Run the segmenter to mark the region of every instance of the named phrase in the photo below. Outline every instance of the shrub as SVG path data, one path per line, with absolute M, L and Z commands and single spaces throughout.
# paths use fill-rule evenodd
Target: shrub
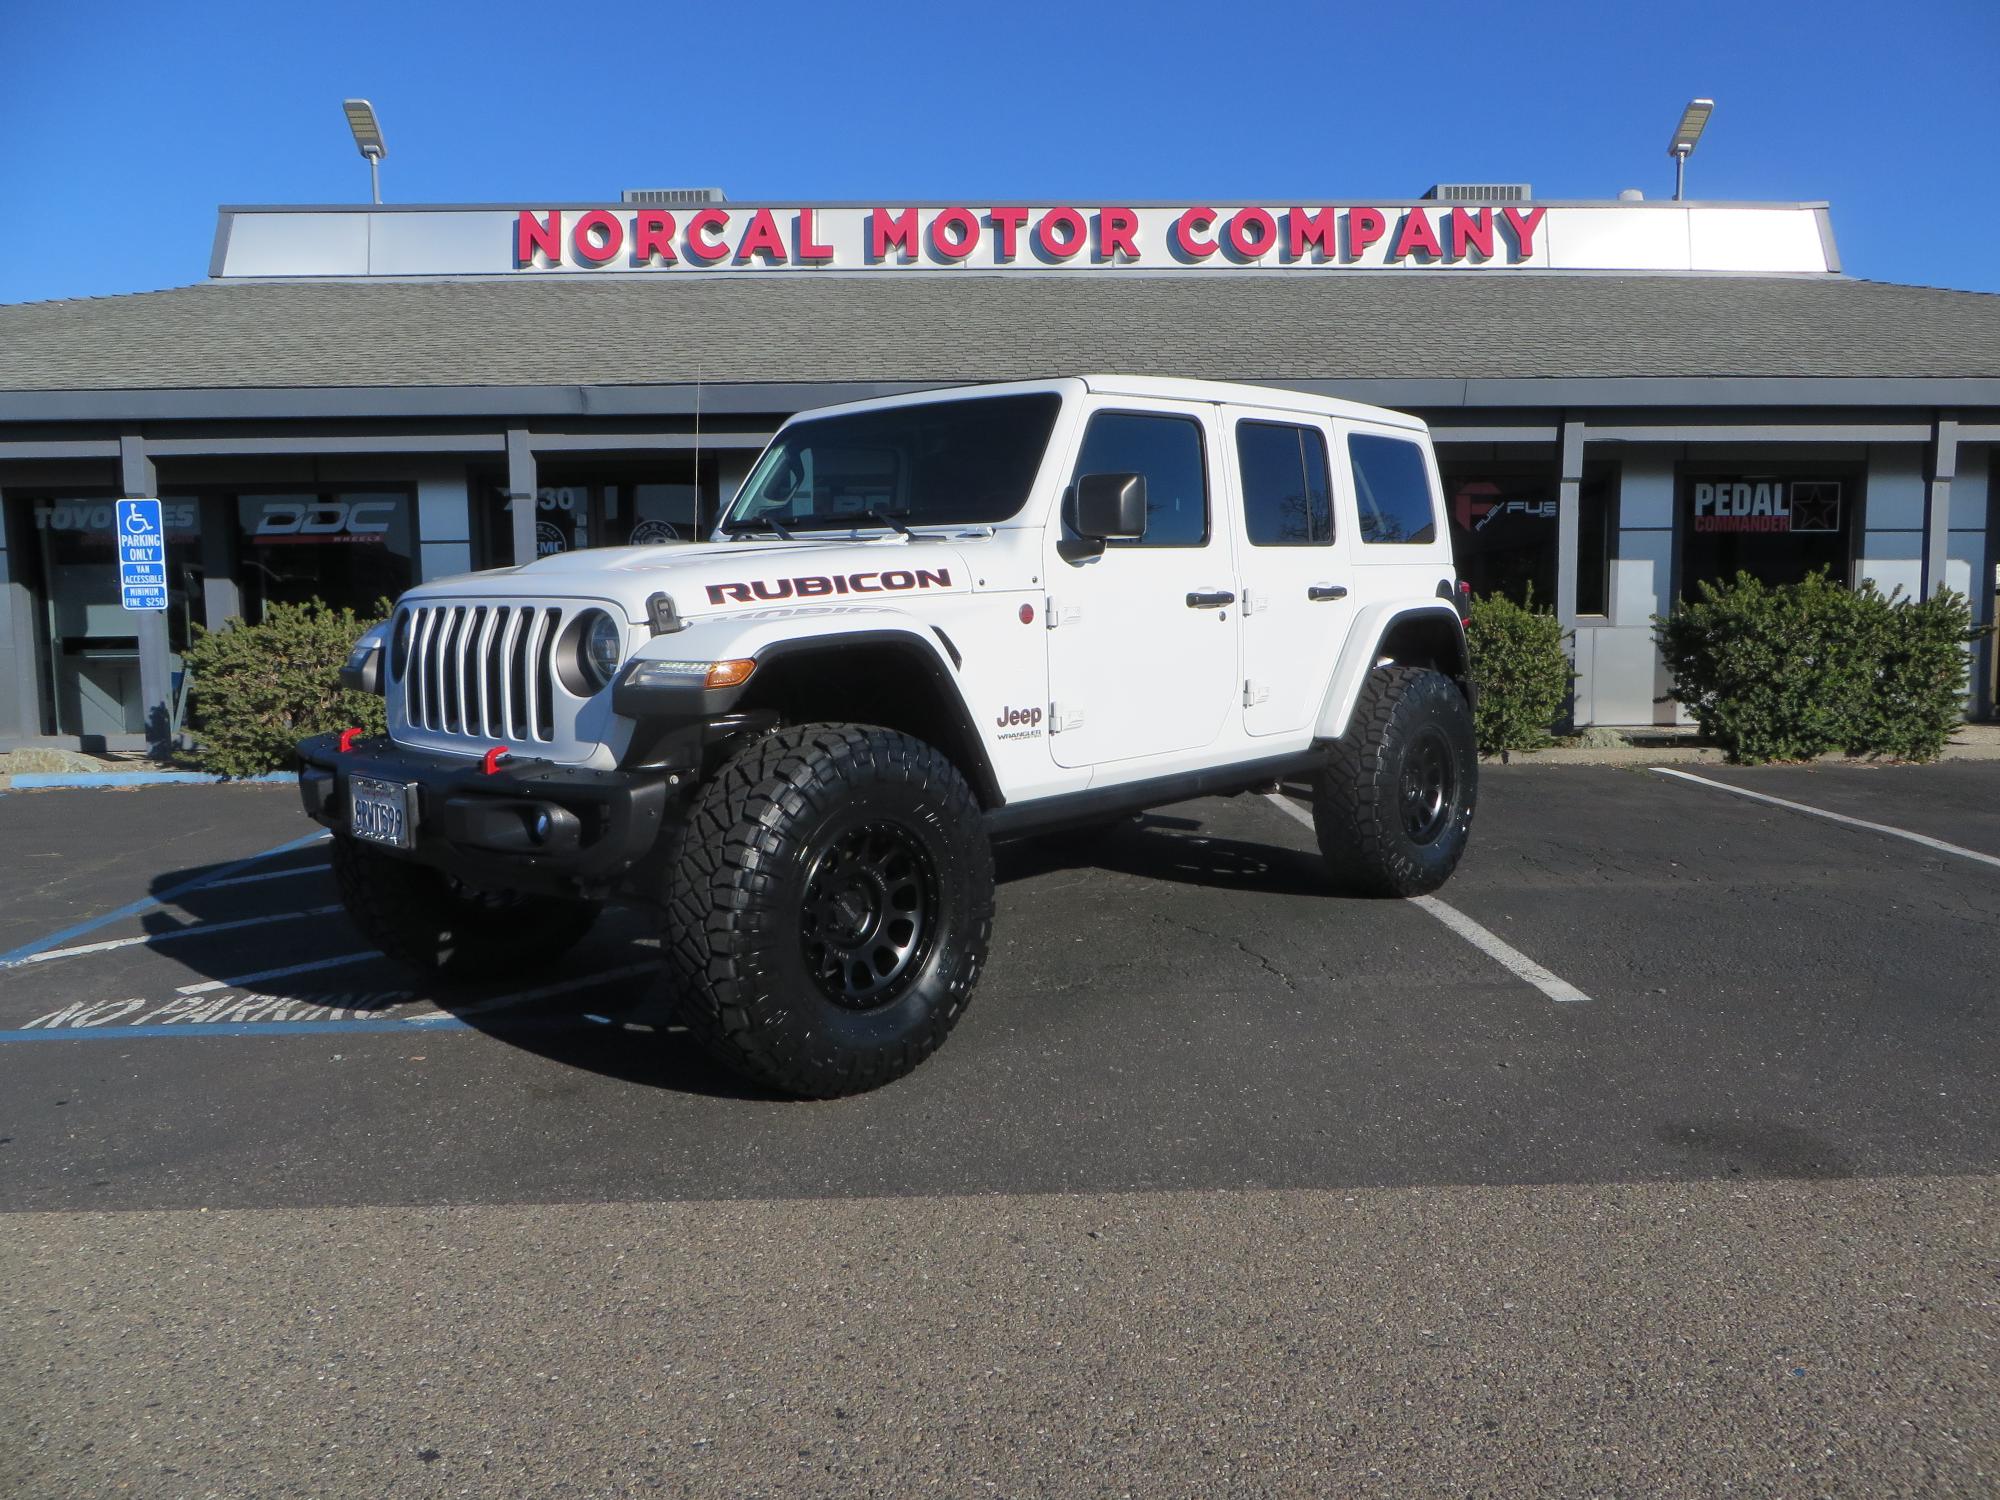
M 1967 676 L 1966 648 L 1983 633 L 1973 627 L 1970 603 L 1965 597 L 1945 589 L 1929 600 L 1884 599 L 1868 584 L 1878 603 L 1881 637 L 1877 646 L 1873 689 L 1861 707 L 1843 746 L 1852 753 L 1885 754 L 1904 760 L 1935 760 L 1964 716 Z
M 1472 677 L 1476 689 L 1475 728 L 1479 751 L 1484 754 L 1541 748 L 1551 743 L 1551 731 L 1564 711 L 1574 674 L 1565 647 L 1565 634 L 1553 613 L 1534 609 L 1531 590 L 1524 606 L 1498 595 L 1473 599 L 1467 631 Z
M 233 619 L 217 632 L 198 627 L 184 658 L 190 681 L 190 717 L 199 745 L 186 759 L 205 770 L 233 776 L 261 774 L 293 765 L 296 740 L 356 725 L 373 734 L 385 730 L 384 705 L 381 697 L 341 689 L 337 675 L 361 632 L 377 622 L 314 600 L 301 605 L 271 604 L 261 625 Z M 385 600 L 378 607 L 385 618 L 389 607 Z
M 1702 583 L 1696 603 L 1682 602 L 1654 624 L 1676 697 L 1707 735 L 1741 762 L 1807 758 L 1835 750 L 1934 759 L 1963 712 L 1966 643 L 1975 638 L 1966 601 L 1948 591 L 1922 604 L 1882 593 L 1871 581 L 1849 591 L 1820 570 L 1794 585 L 1768 586 L 1741 572 L 1728 584 Z

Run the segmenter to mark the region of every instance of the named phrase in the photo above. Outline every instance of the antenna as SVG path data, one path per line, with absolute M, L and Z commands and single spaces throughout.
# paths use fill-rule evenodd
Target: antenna
M 694 409 L 694 439 L 693 460 L 695 471 L 695 484 L 697 503 L 697 530 L 699 523 L 698 518 L 702 477 L 701 472 L 701 415 L 702 393 L 702 366 L 699 357 L 697 363 L 697 379 Z M 718 482 L 718 523 L 722 503 Z

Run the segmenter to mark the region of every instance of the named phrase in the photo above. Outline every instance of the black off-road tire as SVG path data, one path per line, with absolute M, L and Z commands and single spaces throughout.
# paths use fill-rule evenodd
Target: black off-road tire
M 977 800 L 950 760 L 925 742 L 881 727 L 814 723 L 774 732 L 737 752 L 697 794 L 670 868 L 665 956 L 673 999 L 695 1040 L 738 1074 L 773 1090 L 800 1097 L 828 1098 L 874 1089 L 910 1072 L 943 1042 L 968 1005 L 989 945 L 993 905 L 992 854 Z
M 1438 890 L 1454 871 L 1466 847 L 1477 794 L 1478 762 L 1471 709 L 1456 683 L 1439 672 L 1401 665 L 1377 667 L 1365 682 L 1345 736 L 1333 747 L 1328 765 L 1316 778 L 1313 800 L 1315 828 L 1320 848 L 1336 884 L 1357 894 L 1405 898 Z
M 388 956 L 414 969 L 457 981 L 509 976 L 539 968 L 566 953 L 589 931 L 601 908 L 597 902 L 537 895 L 471 891 L 435 869 L 370 848 L 348 836 L 336 835 L 332 842 L 332 866 L 347 913 L 361 933 Z

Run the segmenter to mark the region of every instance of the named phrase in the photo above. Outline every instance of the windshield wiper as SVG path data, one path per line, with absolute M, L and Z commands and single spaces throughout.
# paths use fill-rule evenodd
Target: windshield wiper
M 863 509 L 846 513 L 841 519 L 849 519 L 871 521 L 890 528 L 906 537 L 913 536 L 913 531 L 898 517 L 908 512 L 893 513 L 874 508 Z
M 770 515 L 751 515 L 732 519 L 724 523 L 723 528 L 733 536 L 738 536 L 753 528 L 765 528 L 785 540 L 794 540 L 794 533 Z

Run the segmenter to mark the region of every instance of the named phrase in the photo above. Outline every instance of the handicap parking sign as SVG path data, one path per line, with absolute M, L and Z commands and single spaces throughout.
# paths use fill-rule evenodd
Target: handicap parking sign
M 116 534 L 118 543 L 121 603 L 126 610 L 165 610 L 168 605 L 168 593 L 164 534 L 160 499 L 136 498 L 116 501 Z

